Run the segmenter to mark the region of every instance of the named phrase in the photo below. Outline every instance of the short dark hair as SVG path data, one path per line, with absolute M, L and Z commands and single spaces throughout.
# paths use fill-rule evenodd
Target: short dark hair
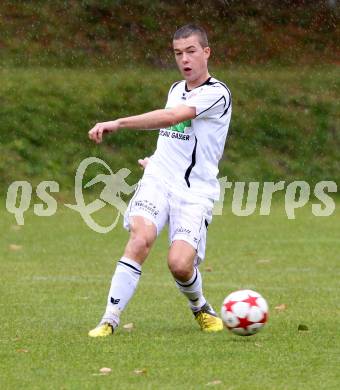
M 197 25 L 193 24 L 188 24 L 176 30 L 172 40 L 176 40 L 184 38 L 188 38 L 188 37 L 193 35 L 197 35 L 199 39 L 199 42 L 203 48 L 209 46 L 206 31 L 201 27 Z

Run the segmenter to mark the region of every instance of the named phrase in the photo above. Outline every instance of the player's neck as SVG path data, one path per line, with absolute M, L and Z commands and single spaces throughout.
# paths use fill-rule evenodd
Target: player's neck
M 186 86 L 189 91 L 200 86 L 206 82 L 211 76 L 210 76 L 209 72 L 204 73 L 202 76 L 195 80 L 190 81 L 186 80 Z

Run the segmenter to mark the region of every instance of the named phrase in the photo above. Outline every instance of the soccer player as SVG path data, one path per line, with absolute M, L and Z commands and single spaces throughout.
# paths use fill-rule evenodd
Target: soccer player
M 89 132 L 89 138 L 99 144 L 105 133 L 114 133 L 121 129 L 160 129 L 156 150 L 150 159 L 140 161 L 145 167 L 144 173 L 130 202 L 124 217 L 124 227 L 129 230 L 130 234 L 123 256 L 118 262 L 112 279 L 105 312 L 98 326 L 89 332 L 89 337 L 101 337 L 111 335 L 119 324 L 121 314 L 134 293 L 142 272 L 142 266 L 148 255 L 155 240 L 165 225 L 169 224 L 169 238 L 168 265 L 178 288 L 187 298 L 191 309 L 201 329 L 208 333 L 223 330 L 222 322 L 204 296 L 202 289 L 202 279 L 198 266 L 204 258 L 205 252 L 207 229 L 212 217 L 213 201 L 219 199 L 218 164 L 223 152 L 231 115 L 231 94 L 225 84 L 210 76 L 207 65 L 210 54 L 206 32 L 201 27 L 194 25 L 186 25 L 175 32 L 173 39 L 173 48 L 177 65 L 184 79 L 173 84 L 169 91 L 165 109 L 160 109 L 142 114 L 96 124 Z

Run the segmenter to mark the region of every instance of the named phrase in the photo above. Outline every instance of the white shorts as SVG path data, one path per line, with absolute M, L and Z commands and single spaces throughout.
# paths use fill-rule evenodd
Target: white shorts
M 197 254 L 194 262 L 198 264 L 204 259 L 205 253 L 207 234 L 207 229 L 212 219 L 212 215 L 213 201 L 209 199 L 188 197 L 185 193 L 181 195 L 177 192 L 171 190 L 171 186 L 166 184 L 161 178 L 150 175 L 144 175 L 142 179 L 138 182 L 135 192 L 129 204 L 124 216 L 124 228 L 130 231 L 130 218 L 134 216 L 142 216 L 155 225 L 157 230 L 158 236 L 167 223 L 169 226 L 169 240 L 170 246 L 174 240 L 184 240 L 193 246 Z

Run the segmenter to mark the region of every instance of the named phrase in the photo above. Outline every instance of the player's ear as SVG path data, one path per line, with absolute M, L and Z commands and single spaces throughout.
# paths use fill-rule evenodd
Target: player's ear
M 207 59 L 210 57 L 210 53 L 211 53 L 210 47 L 206 46 L 208 47 L 204 47 L 203 49 L 206 60 Z

